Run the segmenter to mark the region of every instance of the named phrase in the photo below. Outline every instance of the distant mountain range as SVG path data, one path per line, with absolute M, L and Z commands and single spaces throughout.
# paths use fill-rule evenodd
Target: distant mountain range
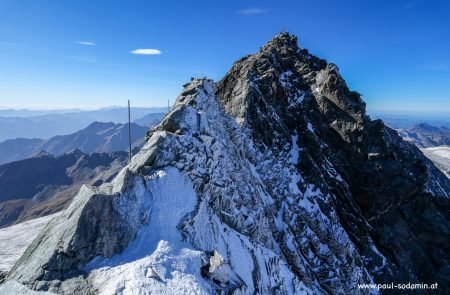
M 450 146 L 450 128 L 444 127 L 440 127 L 432 126 L 426 123 L 421 123 L 409 129 L 397 129 L 397 131 L 401 137 L 405 140 L 413 143 L 420 148 L 434 147 L 446 145 Z
M 58 212 L 66 207 L 80 188 L 82 184 L 99 185 L 106 181 L 110 181 L 127 162 L 128 154 L 124 152 L 85 154 L 79 150 L 75 150 L 70 153 L 55 157 L 51 155 L 43 153 L 36 157 L 1 165 L 0 166 L 0 228 L 14 223 Z
M 423 123 L 434 126 L 441 126 L 445 127 L 450 128 L 450 114 L 442 113 L 406 113 L 384 112 L 371 112 L 370 116 L 375 119 L 382 119 L 386 125 L 394 129 L 410 129 L 418 125 Z
M 46 139 L 58 135 L 63 135 L 72 133 L 83 128 L 96 121 L 103 122 L 126 123 L 128 120 L 128 113 L 127 108 L 117 107 L 88 111 L 79 111 L 63 113 L 63 110 L 57 111 L 7 110 L 0 110 L 0 141 L 18 138 L 42 138 Z M 131 112 L 132 120 L 137 120 L 146 117 L 145 122 L 151 122 L 151 120 L 160 120 L 168 110 L 164 108 L 132 108 Z
M 54 114 L 58 114 L 77 113 L 87 111 L 82 109 L 76 108 L 73 108 L 69 109 L 53 109 L 49 110 L 41 109 L 0 109 L 0 117 L 23 117 L 40 116 Z
M 113 114 L 127 115 L 127 107 L 114 106 L 90 110 L 85 110 L 76 108 L 68 109 L 52 109 L 48 110 L 42 109 L 0 109 L 0 117 L 29 117 L 50 115 L 61 114 L 78 114 L 83 113 L 95 117 L 100 116 L 104 116 L 109 117 Z M 167 113 L 167 107 L 151 107 L 147 108 L 139 107 L 131 107 L 132 117 L 139 118 L 144 116 L 149 113 Z
M 450 178 L 450 128 L 444 127 L 438 127 L 425 123 L 420 123 L 409 129 L 396 129 L 398 133 L 404 140 L 414 144 L 421 149 L 422 153 L 433 162 L 435 166 L 443 172 L 446 176 Z
M 164 113 L 150 113 L 140 118 L 133 121 L 133 123 L 143 126 L 151 127 L 158 124 L 160 122 L 164 115 Z
M 27 138 L 10 139 L 0 143 L 0 168 L 0 227 L 57 212 L 65 208 L 69 203 L 82 184 L 98 185 L 111 179 L 126 164 L 128 157 L 128 124 L 95 122 L 87 127 L 71 134 L 54 136 L 49 139 Z M 134 150 L 139 149 L 143 144 L 148 128 L 132 122 L 131 127 L 132 146 Z M 140 122 L 149 126 L 158 123 L 162 113 L 153 113 L 142 117 Z
M 124 151 L 128 149 L 128 124 L 122 124 L 94 122 L 87 127 L 74 133 L 67 135 L 58 135 L 46 140 L 37 138 L 29 139 L 22 138 L 6 140 L 0 143 L 0 164 L 25 159 L 44 151 L 56 156 L 78 149 L 85 153 L 107 153 L 117 151 Z M 141 126 L 132 122 L 131 127 L 132 147 L 141 147 L 144 142 L 144 138 L 148 127 Z M 154 122 L 157 123 L 157 118 Z

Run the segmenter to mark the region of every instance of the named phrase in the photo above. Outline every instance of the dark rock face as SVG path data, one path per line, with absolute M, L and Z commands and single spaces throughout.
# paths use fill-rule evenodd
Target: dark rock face
M 95 270 L 84 267 L 96 255 L 110 257 L 126 248 L 139 229 L 151 224 L 153 209 L 166 202 L 170 194 L 153 195 L 152 188 L 160 172 L 168 167 L 189 178 L 189 187 L 197 204 L 177 223 L 176 228 L 183 236 L 183 245 L 192 245 L 191 252 L 201 251 L 197 270 L 186 270 L 190 276 L 200 275 L 204 280 L 196 285 L 203 293 L 238 294 L 365 294 L 370 291 L 358 289 L 357 285 L 363 283 L 439 283 L 441 294 L 449 288 L 450 266 L 450 181 L 413 145 L 404 141 L 381 121 L 368 118 L 360 94 L 348 89 L 336 66 L 314 56 L 297 46 L 297 37 L 281 32 L 256 53 L 237 61 L 218 85 L 207 79 L 194 79 L 188 83 L 169 114 L 147 134 L 148 141 L 142 149 L 111 183 L 97 188 L 84 187 L 66 212 L 49 224 L 8 274 L 7 283 L 14 280 L 35 290 L 47 290 L 67 294 L 82 283 L 80 294 L 95 290 Z M 159 279 L 153 286 L 170 279 L 154 272 L 150 275 Z M 117 286 L 124 292 L 123 281 Z
M 340 222 L 345 226 L 352 240 L 362 253 L 370 257 L 373 251 L 366 242 L 369 236 L 377 244 L 388 259 L 383 271 L 377 272 L 372 262 L 367 265 L 378 282 L 408 281 L 432 283 L 437 280 L 444 288 L 449 288 L 450 266 L 450 200 L 450 181 L 432 165 L 417 148 L 405 142 L 392 130 L 379 121 L 371 121 L 365 112 L 365 104 L 358 93 L 349 90 L 337 67 L 313 56 L 298 47 L 296 37 L 283 33 L 273 39 L 256 54 L 238 61 L 218 85 L 218 92 L 226 111 L 240 120 L 242 124 L 249 127 L 262 144 L 275 149 L 281 149 L 290 139 L 290 134 L 298 134 L 298 143 L 303 152 L 297 167 L 315 185 L 327 186 L 335 198 L 334 204 L 339 213 Z M 337 184 L 325 170 L 327 158 L 348 185 Z
M 0 284 L 1 284 L 5 281 L 7 274 L 8 273 L 4 272 L 0 271 Z
M 1 215 L 0 223 L 0 227 L 8 226 L 9 225 L 13 224 L 27 207 L 29 202 L 29 200 L 20 199 L 18 200 L 14 200 L 3 202 L 0 203 L 0 217 Z

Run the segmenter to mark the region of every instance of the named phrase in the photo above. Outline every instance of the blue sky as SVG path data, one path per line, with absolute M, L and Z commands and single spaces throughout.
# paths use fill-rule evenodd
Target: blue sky
M 114 105 L 125 105 L 128 98 L 137 106 L 165 106 L 168 99 L 174 100 L 181 90 L 181 85 L 194 76 L 204 75 L 220 80 L 236 59 L 254 52 L 277 32 L 286 30 L 298 35 L 300 46 L 307 48 L 313 53 L 338 65 L 351 88 L 363 94 L 370 110 L 450 112 L 450 1 L 441 0 L 381 1 L 368 0 L 342 1 L 301 0 L 293 1 L 262 1 L 252 0 L 230 1 L 116 1 L 0 0 L 0 106 L 54 108 L 67 107 L 90 108 Z M 136 49 L 153 49 L 154 51 L 137 51 L 150 54 L 132 54 Z

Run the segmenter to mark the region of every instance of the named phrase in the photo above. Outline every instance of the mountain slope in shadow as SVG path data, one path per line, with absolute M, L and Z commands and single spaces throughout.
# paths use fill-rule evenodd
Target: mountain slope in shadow
M 86 154 L 77 149 L 71 152 L 57 157 L 44 153 L 36 157 L 1 165 L 0 170 L 0 227 L 4 227 L 15 223 L 58 212 L 67 206 L 83 184 L 98 185 L 111 180 L 126 163 L 128 159 L 128 154 L 124 152 Z

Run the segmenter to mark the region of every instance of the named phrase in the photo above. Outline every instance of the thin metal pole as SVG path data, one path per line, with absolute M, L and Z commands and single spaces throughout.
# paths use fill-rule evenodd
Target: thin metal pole
M 130 100 L 128 100 L 128 119 L 129 127 L 128 125 L 129 137 L 129 160 L 131 164 L 132 155 L 131 142 L 131 117 L 130 104 Z

